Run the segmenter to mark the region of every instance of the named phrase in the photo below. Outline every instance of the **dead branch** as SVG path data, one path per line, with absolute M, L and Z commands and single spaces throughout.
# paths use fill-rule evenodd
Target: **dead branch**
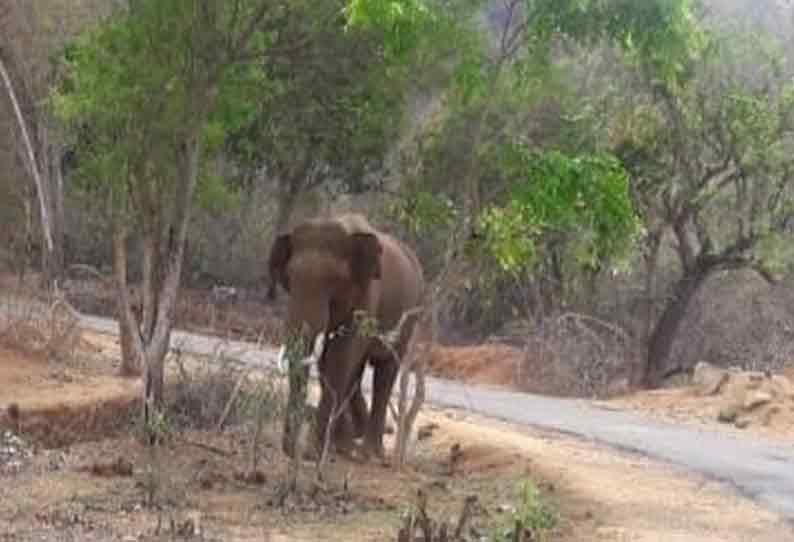
M 250 372 L 250 369 L 249 369 L 241 373 L 231 393 L 228 401 L 216 426 L 216 433 L 221 431 L 226 420 L 231 411 L 232 406 L 236 400 L 242 387 L 244 381 Z
M 454 539 L 460 539 L 466 526 L 470 519 L 478 499 L 476 495 L 470 495 L 465 500 L 454 534 Z
M 185 444 L 202 449 L 221 456 L 226 457 L 231 457 L 233 453 L 223 449 L 214 446 L 199 442 L 191 440 L 181 436 L 177 436 L 177 439 Z
M 464 504 L 457 522 L 455 530 L 450 539 L 450 525 L 445 520 L 439 524 L 430 518 L 427 509 L 427 494 L 420 488 L 417 492 L 417 497 L 414 511 L 406 515 L 403 526 L 398 530 L 397 542 L 415 542 L 417 529 L 421 531 L 421 542 L 448 542 L 452 540 L 463 540 L 463 533 L 475 511 L 478 500 L 476 495 L 469 496 L 465 499 Z

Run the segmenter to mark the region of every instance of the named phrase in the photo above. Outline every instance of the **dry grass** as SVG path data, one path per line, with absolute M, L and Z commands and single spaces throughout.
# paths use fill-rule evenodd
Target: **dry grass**
M 79 353 L 86 361 L 76 366 L 72 382 L 64 383 L 46 368 L 52 364 L 0 349 L 1 367 L 17 367 L 15 379 L 0 378 L 0 405 L 18 404 L 19 411 L 13 425 L 40 452 L 32 454 L 15 474 L 15 484 L 0 486 L 0 534 L 12 527 L 4 518 L 14 517 L 13 530 L 19 536 L 49 541 L 64 536 L 85 540 L 132 537 L 148 540 L 168 540 L 175 536 L 197 536 L 236 541 L 260 539 L 264 533 L 300 540 L 315 540 L 333 524 L 335 534 L 353 540 L 395 540 L 399 526 L 400 512 L 420 487 L 430 496 L 433 508 L 446 513 L 456 508 L 470 494 L 476 491 L 491 513 L 475 514 L 471 524 L 484 533 L 494 525 L 493 508 L 504 503 L 504 488 L 522 469 L 512 460 L 482 463 L 471 462 L 481 455 L 474 449 L 463 455 L 464 470 L 448 470 L 448 442 L 425 436 L 415 459 L 399 473 L 375 463 L 359 464 L 338 458 L 326 466 L 325 484 L 316 485 L 310 462 L 303 465 L 298 490 L 285 498 L 281 493 L 288 466 L 278 446 L 280 426 L 277 415 L 266 420 L 260 443 L 260 470 L 250 471 L 251 449 L 255 431 L 250 405 L 263 398 L 256 385 L 267 380 L 260 375 L 246 375 L 244 387 L 223 431 L 214 430 L 241 375 L 228 369 L 209 369 L 204 359 L 171 360 L 167 383 L 169 433 L 155 454 L 137 438 L 136 423 L 139 412 L 140 383 L 107 374 L 112 368 L 106 359 L 118 354 L 118 345 L 109 337 L 88 335 L 92 349 Z M 35 392 L 48 389 L 60 389 L 60 394 Z M 0 419 L 0 426 L 9 427 L 11 419 Z M 463 540 L 477 539 L 471 532 Z
M 22 286 L 9 290 L 4 289 L 0 297 L 0 344 L 33 354 L 40 354 L 56 361 L 69 362 L 74 360 L 76 351 L 82 340 L 82 330 L 78 325 L 79 319 L 70 303 L 61 295 L 48 298 L 38 293 L 34 294 Z M 30 303 L 30 299 L 40 299 L 43 301 Z

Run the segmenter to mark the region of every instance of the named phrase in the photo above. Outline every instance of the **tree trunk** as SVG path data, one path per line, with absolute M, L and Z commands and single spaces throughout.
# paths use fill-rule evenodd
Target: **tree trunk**
M 278 190 L 276 219 L 274 227 L 274 237 L 285 230 L 293 213 L 299 190 L 291 180 L 280 181 Z
M 645 360 L 650 359 L 650 346 L 653 335 L 655 316 L 655 304 L 657 293 L 657 271 L 661 240 L 660 234 L 654 232 L 648 240 L 644 257 L 645 272 L 643 310 L 643 315 L 637 335 L 645 347 Z M 638 354 L 638 363 L 634 364 L 630 376 L 631 386 L 639 384 L 645 379 L 647 370 L 636 370 L 642 355 Z
M 62 184 L 57 177 L 50 177 L 44 180 L 48 186 L 48 193 L 45 198 L 51 222 L 52 250 L 42 250 L 42 277 L 45 287 L 49 287 L 62 277 L 65 267 L 64 238 L 64 220 Z
M 122 357 L 120 370 L 121 376 L 139 376 L 145 360 L 144 345 L 139 330 L 138 322 L 132 309 L 132 302 L 129 294 L 127 280 L 127 254 L 126 243 L 127 239 L 124 226 L 116 221 L 113 226 L 113 264 L 117 295 L 117 314 L 119 321 L 120 342 Z
M 667 370 L 667 362 L 680 327 L 686 315 L 688 307 L 711 272 L 715 267 L 696 263 L 694 267 L 684 271 L 684 275 L 675 284 L 672 295 L 654 328 L 649 340 L 647 361 L 644 373 L 643 384 L 648 387 L 657 387 Z
M 161 266 L 158 238 L 150 230 L 144 234 L 143 243 L 141 301 L 142 305 L 141 322 L 141 333 L 145 342 L 150 341 L 154 331 L 154 326 L 157 319 L 157 309 L 160 286 Z
M 64 196 L 64 185 L 63 172 L 61 166 L 61 144 L 50 144 L 48 149 L 50 174 L 49 176 L 51 189 L 50 193 L 53 245 L 52 258 L 53 256 L 52 270 L 55 278 L 62 278 L 65 268 L 65 244 L 66 230 Z
M 178 155 L 179 177 L 174 194 L 173 219 L 167 235 L 156 235 L 157 228 L 150 227 L 144 234 L 143 280 L 142 285 L 143 308 L 140 320 L 134 313 L 127 280 L 127 237 L 124 225 L 117 221 L 114 225 L 113 249 L 114 253 L 114 274 L 116 281 L 119 324 L 121 336 L 122 358 L 121 372 L 125 375 L 139 375 L 143 366 L 144 378 L 143 413 L 147 427 L 155 413 L 161 411 L 164 397 L 164 360 L 169 348 L 188 226 L 190 217 L 190 207 L 198 176 L 199 142 L 195 136 Z
M 177 154 L 178 177 L 174 194 L 173 214 L 168 235 L 159 237 L 159 245 L 153 254 L 160 263 L 151 267 L 153 280 L 148 280 L 148 288 L 154 290 L 148 294 L 153 303 L 156 298 L 156 306 L 151 333 L 147 335 L 145 356 L 146 366 L 146 375 L 144 389 L 144 416 L 147 423 L 151 420 L 153 412 L 148 409 L 150 405 L 159 413 L 163 404 L 164 360 L 169 348 L 175 308 L 178 294 L 192 200 L 197 182 L 199 170 L 200 140 L 197 132 L 186 140 Z

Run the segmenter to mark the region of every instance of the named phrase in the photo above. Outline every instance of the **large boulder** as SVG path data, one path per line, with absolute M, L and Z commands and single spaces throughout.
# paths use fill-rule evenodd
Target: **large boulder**
M 696 364 L 694 368 L 692 380 L 693 385 L 697 388 L 700 394 L 705 396 L 718 394 L 725 383 L 729 380 L 730 376 L 728 371 L 714 366 L 706 362 L 701 361 Z

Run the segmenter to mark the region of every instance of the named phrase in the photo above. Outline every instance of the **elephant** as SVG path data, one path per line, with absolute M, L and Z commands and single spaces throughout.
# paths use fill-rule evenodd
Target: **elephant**
M 274 297 L 277 284 L 290 294 L 285 324 L 287 336 L 300 337 L 302 368 L 290 371 L 289 394 L 281 448 L 289 457 L 294 457 L 302 418 L 291 413 L 300 412 L 305 403 L 309 364 L 317 363 L 321 384 L 321 398 L 315 413 L 315 447 L 321 449 L 326 431 L 332 435 L 337 451 L 349 452 L 354 449 L 353 438 L 363 437 L 363 457 L 375 456 L 384 459 L 383 437 L 387 406 L 404 355 L 421 308 L 425 287 L 422 267 L 414 251 L 395 237 L 372 226 L 365 216 L 351 213 L 320 219 L 304 220 L 289 232 L 278 235 L 271 248 L 268 265 L 271 281 L 269 296 Z M 369 414 L 360 387 L 363 372 L 368 362 L 373 368 L 373 394 Z M 377 333 L 365 332 L 358 317 L 363 314 L 377 325 Z M 379 338 L 391 330 L 397 332 L 390 348 Z M 347 398 L 347 409 L 337 416 L 330 415 Z M 287 349 L 282 347 L 278 363 L 284 364 Z

